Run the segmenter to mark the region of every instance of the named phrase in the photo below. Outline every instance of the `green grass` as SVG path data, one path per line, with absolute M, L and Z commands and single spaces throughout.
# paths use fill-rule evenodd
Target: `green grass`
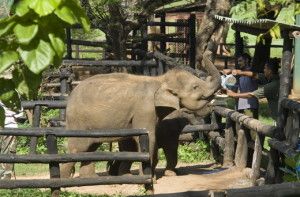
M 34 197 L 32 196 L 39 197 L 47 197 L 51 196 L 51 192 L 50 189 L 43 190 L 35 189 L 15 189 L 11 190 L 5 189 L 4 190 L 0 190 L 0 196 L 3 197 Z M 85 194 L 81 194 L 70 192 L 69 192 L 64 191 L 60 193 L 60 197 L 123 197 L 123 196 L 118 194 L 116 195 L 97 195 Z
M 15 164 L 15 170 L 16 176 L 34 176 L 44 174 L 49 174 L 49 165 L 47 164 Z M 101 172 L 106 170 L 106 163 L 108 162 L 97 162 L 96 165 L 96 171 L 98 172 L 102 171 Z M 80 163 L 75 164 L 75 168 L 76 172 L 79 172 Z

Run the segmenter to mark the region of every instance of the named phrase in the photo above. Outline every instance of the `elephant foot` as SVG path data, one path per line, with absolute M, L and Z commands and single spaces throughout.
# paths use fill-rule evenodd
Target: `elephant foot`
M 177 173 L 173 170 L 165 170 L 164 175 L 165 176 L 177 176 Z
M 72 164 L 65 163 L 67 164 L 62 164 L 60 168 L 61 169 L 60 172 L 60 177 L 63 178 L 69 178 L 73 177 L 73 176 L 75 172 L 75 166 L 72 166 Z
M 98 176 L 95 171 L 95 164 L 92 162 L 85 162 L 87 163 L 82 163 L 81 168 L 80 166 L 79 176 L 82 178 L 92 178 L 90 177 L 94 178 L 98 177 Z

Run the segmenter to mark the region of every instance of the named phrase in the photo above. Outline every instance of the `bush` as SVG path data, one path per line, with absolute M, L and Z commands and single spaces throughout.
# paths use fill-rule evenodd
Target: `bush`
M 210 155 L 209 152 L 210 148 L 208 143 L 202 140 L 199 140 L 194 143 L 192 143 L 184 145 L 180 145 L 178 151 L 178 157 L 179 161 L 188 162 L 188 163 L 193 162 L 197 162 L 206 161 L 210 159 Z
M 43 127 L 47 127 L 49 120 L 50 120 L 59 116 L 59 110 L 57 109 L 46 109 L 48 110 L 43 109 L 42 111 L 40 124 L 42 128 Z M 30 138 L 29 137 L 19 136 L 17 138 L 17 152 L 20 154 L 25 154 L 29 153 Z M 42 154 L 40 153 L 45 153 L 47 149 L 46 147 L 46 143 L 45 138 L 40 138 L 42 137 L 38 138 L 37 151 L 37 153 Z M 61 152 L 65 152 L 64 145 L 65 138 L 58 138 L 58 145 L 59 149 Z M 18 125 L 19 128 L 28 128 L 32 127 L 27 120 L 25 123 L 21 124 Z

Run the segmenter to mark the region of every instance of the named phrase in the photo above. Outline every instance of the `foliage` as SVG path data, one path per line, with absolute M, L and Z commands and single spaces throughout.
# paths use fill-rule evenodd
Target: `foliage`
M 259 13 L 267 14 L 264 10 L 268 8 L 268 6 L 264 0 L 247 0 L 243 1 L 236 1 L 236 3 L 231 9 L 230 14 L 232 18 L 238 19 L 249 20 L 253 20 L 261 17 Z M 277 17 L 276 21 L 285 23 L 290 24 L 295 24 L 295 15 L 300 12 L 300 4 L 296 3 L 292 0 L 272 0 L 267 2 L 271 3 L 269 6 L 273 6 L 275 11 L 274 12 Z M 246 38 L 250 38 L 252 44 L 253 43 L 260 40 L 269 35 L 274 39 L 281 39 L 280 28 L 277 24 L 265 33 L 258 36 L 258 39 L 251 35 L 242 33 L 242 37 Z M 230 43 L 234 42 L 233 35 L 233 31 L 229 31 L 228 37 L 227 39 Z M 278 5 L 277 7 L 274 5 Z
M 189 163 L 195 162 L 199 162 L 206 161 L 210 159 L 209 146 L 210 145 L 206 142 L 202 140 L 198 140 L 198 141 L 187 144 L 183 144 L 179 145 L 178 150 L 178 161 Z M 166 161 L 166 158 L 161 148 L 159 151 L 159 160 L 162 161 Z
M 300 181 L 300 153 L 293 158 L 287 157 L 286 156 L 284 160 L 285 166 L 284 168 L 279 168 L 284 172 L 284 176 L 283 178 L 284 180 L 289 182 L 292 181 Z
M 84 12 L 81 8 L 77 0 L 24 0 L 15 2 L 10 11 L 11 15 L 4 18 L 0 19 L 0 75 L 6 71 L 12 73 L 12 78 L 0 78 L 0 100 L 9 108 L 13 110 L 20 109 L 20 103 L 19 96 L 26 99 L 32 99 L 36 97 L 38 88 L 41 82 L 41 72 L 51 65 L 59 66 L 63 57 L 65 49 L 64 43 L 65 37 L 65 28 L 75 24 L 82 24 L 85 30 L 89 30 L 89 22 Z M 0 121 L 2 125 L 4 121 L 2 117 Z
M 33 197 L 31 196 L 46 197 L 51 196 L 51 192 L 48 188 L 46 191 L 44 191 L 37 189 L 15 189 L 11 190 L 0 190 L 0 196 L 3 197 L 12 197 L 10 196 L 19 197 Z M 120 195 L 97 195 L 85 194 L 81 194 L 70 192 L 62 191 L 60 194 L 61 197 L 123 197 Z
M 196 162 L 205 161 L 210 159 L 209 148 L 209 144 L 206 142 L 202 140 L 199 140 L 194 143 L 192 143 L 185 145 L 180 145 L 178 151 L 178 159 L 179 161 L 188 162 Z
M 57 109 L 53 109 L 47 110 L 43 109 L 42 111 L 41 118 L 41 127 L 46 127 L 48 124 L 49 120 L 58 117 L 59 113 L 59 110 Z M 18 154 L 28 154 L 29 152 L 29 150 L 30 138 L 22 136 L 18 136 L 17 139 L 18 143 L 17 144 L 17 150 Z M 41 154 L 46 152 L 47 151 L 45 139 L 40 137 L 39 139 L 38 137 L 37 152 L 37 153 Z M 65 152 L 64 143 L 65 138 L 58 138 L 58 147 L 60 152 Z M 28 128 L 32 126 L 27 122 L 18 125 L 19 128 Z
M 260 0 L 256 0 L 257 4 L 257 18 L 264 18 L 275 19 L 280 22 L 277 18 L 281 12 L 283 7 L 284 8 L 289 8 L 288 16 L 287 14 L 285 17 L 286 20 L 282 21 L 281 22 L 294 24 L 294 17 L 299 11 L 298 3 L 296 3 L 292 0 L 275 0 L 268 2 L 270 1 Z M 276 24 L 270 29 L 264 33 L 259 35 L 257 41 L 261 41 L 260 40 L 264 41 L 264 38 L 270 36 L 274 39 L 278 39 L 281 38 L 281 30 L 280 25 Z

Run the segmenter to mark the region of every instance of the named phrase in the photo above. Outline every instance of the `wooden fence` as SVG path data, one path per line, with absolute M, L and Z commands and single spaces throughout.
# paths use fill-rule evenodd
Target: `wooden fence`
M 48 154 L 42 155 L 17 155 L 10 156 L 4 155 L 0 155 L 0 162 L 13 163 L 49 163 L 51 180 L 6 180 L 0 181 L 0 188 L 24 188 L 28 187 L 37 188 L 48 187 L 52 189 L 53 195 L 56 195 L 60 187 L 68 187 L 89 185 L 122 183 L 131 184 L 152 184 L 151 179 L 149 157 L 147 146 L 147 132 L 143 130 L 101 131 L 94 131 L 90 132 L 82 131 L 67 131 L 62 129 L 40 128 L 33 128 L 29 129 L 6 129 L 2 131 L 2 135 L 12 135 L 34 137 L 46 137 Z M 270 144 L 271 148 L 279 152 L 288 156 L 294 156 L 298 153 L 295 150 L 299 133 L 299 121 L 300 103 L 286 99 L 282 101 L 282 106 L 286 109 L 285 114 L 287 115 L 285 127 L 287 137 L 285 141 L 280 141 L 276 138 L 273 138 L 277 127 L 264 124 L 257 120 L 232 110 L 219 106 L 215 106 L 214 111 L 212 115 L 210 124 L 196 125 L 188 125 L 183 129 L 182 133 L 195 132 L 203 132 L 213 141 L 212 151 L 217 158 L 223 155 L 221 163 L 225 166 L 234 166 L 243 169 L 249 167 L 249 177 L 252 181 L 253 185 L 260 185 L 264 184 L 261 173 L 262 165 L 262 157 L 266 152 L 263 148 L 263 142 L 265 136 L 271 137 Z M 131 160 L 144 162 L 144 169 L 146 176 L 135 176 L 131 179 L 124 177 L 104 177 L 72 180 L 68 179 L 59 179 L 59 163 L 74 161 L 100 161 L 122 160 Z M 142 153 L 82 153 L 74 155 L 70 154 L 62 155 L 57 154 L 57 145 L 56 141 L 57 137 L 93 137 L 132 136 L 135 135 L 140 135 L 140 143 L 144 148 Z M 218 195 L 225 196 L 241 196 L 260 195 L 265 196 L 269 195 L 273 192 L 280 192 L 285 191 L 289 194 L 294 195 L 299 194 L 299 184 L 295 183 L 286 183 L 278 185 L 265 185 L 260 187 L 256 187 L 241 189 L 231 189 L 224 192 L 219 192 Z M 66 101 L 27 101 L 22 103 L 22 106 L 27 109 L 35 109 L 39 115 L 42 107 L 55 108 L 65 108 Z M 279 167 L 284 163 L 278 163 L 276 171 L 279 171 Z M 255 134 L 255 139 L 249 136 L 251 132 Z M 249 151 L 254 152 L 249 159 Z M 251 161 L 251 165 L 247 166 L 247 161 Z M 226 120 L 225 127 L 222 118 Z M 38 120 L 38 116 L 33 116 Z
M 152 183 L 152 175 L 149 151 L 149 145 L 148 132 L 143 129 L 96 130 L 87 131 L 77 130 L 70 130 L 47 128 L 31 128 L 27 129 L 1 129 L 1 135 L 23 136 L 34 137 L 46 137 L 47 154 L 9 155 L 0 155 L 0 163 L 49 163 L 50 179 L 13 180 L 0 180 L 0 188 L 3 189 L 28 188 L 51 188 L 52 196 L 58 196 L 61 187 L 87 186 L 90 185 L 113 184 L 145 184 L 145 187 L 149 188 L 153 188 Z M 58 154 L 57 139 L 59 137 L 132 137 L 137 135 L 139 138 L 139 143 L 141 152 L 111 152 L 64 154 Z M 99 176 L 99 178 L 72 178 L 68 179 L 64 178 L 60 178 L 60 174 L 59 163 L 93 161 L 115 161 L 113 160 L 128 161 L 133 161 L 142 162 L 143 175 L 125 176 Z
M 263 124 L 258 120 L 245 115 L 230 109 L 218 106 L 214 107 L 214 112 L 212 122 L 214 124 L 221 124 L 222 118 L 226 118 L 226 124 L 224 132 L 222 138 L 222 132 L 218 133 L 212 133 L 208 136 L 214 136 L 215 144 L 213 152 L 216 158 L 220 158 L 220 150 L 224 151 L 223 152 L 223 162 L 222 160 L 224 166 L 235 166 L 239 168 L 243 169 L 247 167 L 247 161 L 251 159 L 251 169 L 249 177 L 254 185 L 259 183 L 255 182 L 260 178 L 260 173 L 261 163 L 263 151 L 263 145 L 264 137 L 267 136 L 272 137 L 276 127 Z M 249 151 L 253 151 L 253 155 L 252 158 L 248 158 L 249 156 Z M 251 134 L 256 137 L 252 140 Z

